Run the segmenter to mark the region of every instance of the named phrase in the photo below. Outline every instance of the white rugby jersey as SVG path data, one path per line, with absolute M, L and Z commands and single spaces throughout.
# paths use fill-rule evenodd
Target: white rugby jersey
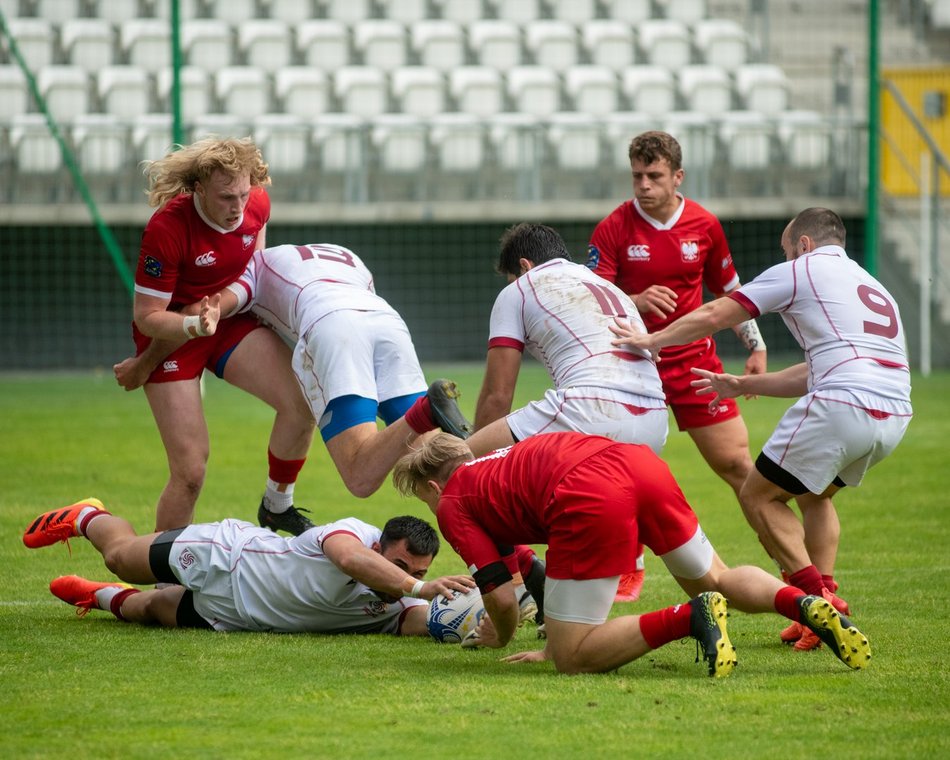
M 777 312 L 804 351 L 809 370 L 809 390 L 838 389 L 854 392 L 866 392 L 901 401 L 910 401 L 910 375 L 906 353 L 905 337 L 896 301 L 881 283 L 848 257 L 844 248 L 827 244 L 794 260 L 775 265 L 730 295 L 756 317 L 763 313 Z
M 251 310 L 276 329 L 292 345 L 316 322 L 329 313 L 345 309 L 367 311 L 393 311 L 392 307 L 375 293 L 372 274 L 357 255 L 344 247 L 331 244 L 310 244 L 306 245 L 283 245 L 256 251 L 242 276 L 228 287 L 238 296 L 239 311 Z
M 555 259 L 534 267 L 501 291 L 495 301 L 490 318 L 489 347 L 506 346 L 528 351 L 543 363 L 558 389 L 583 386 L 608 388 L 658 399 L 665 399 L 658 373 L 648 352 L 611 346 L 614 336 L 608 328 L 618 316 L 646 333 L 643 322 L 632 300 L 616 286 L 583 266 L 564 259 Z
M 231 568 L 230 581 L 236 607 L 250 630 L 337 632 L 372 632 L 397 633 L 401 615 L 410 607 L 428 602 L 420 599 L 404 598 L 393 604 L 384 603 L 371 589 L 340 571 L 322 552 L 323 541 L 331 535 L 345 533 L 353 535 L 369 549 L 380 539 L 381 530 L 355 518 L 348 518 L 311 529 L 296 537 L 285 537 L 250 525 L 218 543 L 226 556 L 215 558 Z

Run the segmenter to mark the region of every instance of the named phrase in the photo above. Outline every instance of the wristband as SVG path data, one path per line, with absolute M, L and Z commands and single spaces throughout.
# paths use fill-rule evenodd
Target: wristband
M 756 322 L 753 318 L 737 325 L 734 329 L 735 332 L 743 344 L 750 352 L 766 350 L 766 345 Z
M 187 338 L 191 339 L 195 337 L 202 337 L 208 335 L 202 328 L 200 317 L 196 315 L 191 316 L 185 316 L 183 319 L 183 331 Z M 193 333 L 191 328 L 195 328 Z
M 414 584 L 409 594 L 410 598 L 420 598 L 420 594 L 425 583 L 426 582 L 421 580 L 417 580 Z

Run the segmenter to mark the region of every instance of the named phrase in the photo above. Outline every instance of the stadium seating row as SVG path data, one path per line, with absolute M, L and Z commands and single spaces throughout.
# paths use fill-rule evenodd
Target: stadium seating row
M 506 19 L 476 20 L 464 26 L 451 21 L 426 19 L 407 25 L 388 19 L 363 20 L 350 26 L 336 20 L 305 20 L 295 24 L 273 19 L 254 19 L 234 24 L 220 18 L 184 20 L 179 41 L 187 63 L 212 71 L 226 65 L 253 65 L 271 73 L 289 65 L 307 65 L 330 71 L 342 65 L 363 64 L 389 69 L 415 63 L 434 66 L 445 71 L 465 63 L 491 66 L 503 70 L 512 66 L 533 63 L 561 71 L 579 63 L 592 63 L 618 70 L 636 63 L 648 63 L 674 69 L 692 63 L 706 63 L 732 71 L 749 60 L 749 42 L 746 32 L 732 20 L 704 19 L 690 26 L 672 19 L 645 20 L 634 25 L 615 19 L 595 19 L 576 26 L 564 20 L 544 19 L 522 27 Z M 170 26 L 163 19 L 131 19 L 116 25 L 103 18 L 67 18 L 59 23 L 39 18 L 14 18 L 8 24 L 22 55 L 33 71 L 53 63 L 78 65 L 90 71 L 104 65 L 130 63 L 155 71 L 170 64 Z
M 197 139 L 206 134 L 255 136 L 275 175 L 298 174 L 316 168 L 324 172 L 356 171 L 371 164 L 393 172 L 417 172 L 431 166 L 443 172 L 478 172 L 491 162 L 509 169 L 524 168 L 539 161 L 541 146 L 558 168 L 591 172 L 629 169 L 626 147 L 631 136 L 650 128 L 665 128 L 683 141 L 691 169 L 725 162 L 734 169 L 766 169 L 774 164 L 818 169 L 831 163 L 834 126 L 814 112 L 792 111 L 773 121 L 753 111 L 727 112 L 715 120 L 697 112 L 671 112 L 662 121 L 633 111 L 616 113 L 603 120 L 572 112 L 553 114 L 543 121 L 524 114 L 506 113 L 484 120 L 465 114 L 443 114 L 424 121 L 405 114 L 389 114 L 369 122 L 347 114 L 331 114 L 313 123 L 284 114 L 267 114 L 249 122 L 229 114 L 210 115 L 193 123 L 187 139 Z M 171 144 L 171 114 L 144 114 L 130 124 L 108 114 L 78 116 L 67 134 L 83 170 L 90 174 L 116 174 L 143 160 L 162 156 Z M 5 136 L 15 169 L 20 173 L 51 173 L 61 169 L 60 149 L 40 114 L 16 116 Z
M 562 76 L 544 66 L 515 66 L 504 75 L 491 67 L 462 66 L 445 73 L 431 66 L 404 66 L 387 73 L 369 66 L 343 66 L 331 74 L 306 66 L 281 68 L 272 77 L 260 68 L 248 66 L 221 67 L 212 74 L 199 67 L 187 66 L 180 71 L 179 85 L 185 119 L 219 111 L 245 118 L 278 111 L 310 119 L 329 112 L 343 112 L 367 118 L 393 111 L 423 116 L 456 111 L 482 116 L 516 110 L 540 117 L 567 109 L 598 116 L 629 109 L 657 116 L 679 108 L 716 114 L 741 108 L 769 115 L 783 112 L 788 106 L 788 83 L 781 69 L 767 64 L 746 64 L 731 74 L 711 65 L 688 65 L 674 75 L 665 68 L 645 65 L 627 67 L 617 74 L 605 66 L 579 65 L 567 69 Z M 102 66 L 92 76 L 80 67 L 50 65 L 39 70 L 35 83 L 57 120 L 68 122 L 85 113 L 107 113 L 126 118 L 154 111 L 171 110 L 172 69 L 160 69 L 155 76 L 138 66 Z M 18 66 L 0 66 L 0 122 L 33 109 L 28 84 Z
M 555 18 L 577 23 L 597 18 L 613 18 L 633 24 L 656 16 L 691 23 L 707 16 L 707 0 L 179 0 L 182 18 L 230 18 L 236 22 L 260 18 L 275 18 L 292 24 L 315 18 L 330 18 L 351 23 L 374 17 L 390 19 L 405 23 L 431 18 L 467 23 L 491 17 L 525 23 L 547 18 Z M 117 23 L 136 18 L 167 18 L 170 12 L 169 0 L 0 0 L 0 8 L 7 17 L 38 17 L 53 20 L 83 16 L 101 18 Z

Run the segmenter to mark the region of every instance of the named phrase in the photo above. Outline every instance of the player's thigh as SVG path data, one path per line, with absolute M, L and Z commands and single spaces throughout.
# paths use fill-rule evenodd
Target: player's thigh
M 748 431 L 743 418 L 738 416 L 706 426 L 686 429 L 688 433 L 693 440 L 704 459 L 712 465 L 718 465 L 726 466 L 739 460 L 751 468 Z
M 192 380 L 162 383 L 149 383 L 145 385 L 145 392 L 170 462 L 183 461 L 206 460 L 209 452 L 208 432 L 202 406 L 199 381 Z
M 291 350 L 272 329 L 262 327 L 251 332 L 236 346 L 225 366 L 223 377 L 226 381 L 260 399 L 276 410 L 289 410 L 310 415 L 298 383 L 291 369 Z

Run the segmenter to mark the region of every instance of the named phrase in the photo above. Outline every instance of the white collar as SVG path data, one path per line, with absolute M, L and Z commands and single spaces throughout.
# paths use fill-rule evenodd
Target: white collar
M 243 211 L 238 222 L 233 228 L 229 229 L 221 227 L 212 221 L 204 212 L 197 193 L 193 192 L 193 201 L 196 211 L 201 219 L 211 228 L 215 231 L 224 234 L 230 233 L 238 229 L 243 225 L 244 217 Z
M 681 201 L 678 207 L 669 220 L 665 223 L 661 222 L 648 214 L 641 208 L 636 198 L 633 199 L 634 208 L 641 217 L 657 230 L 670 230 L 677 223 L 685 209 L 686 201 L 685 197 L 677 191 L 676 195 Z

